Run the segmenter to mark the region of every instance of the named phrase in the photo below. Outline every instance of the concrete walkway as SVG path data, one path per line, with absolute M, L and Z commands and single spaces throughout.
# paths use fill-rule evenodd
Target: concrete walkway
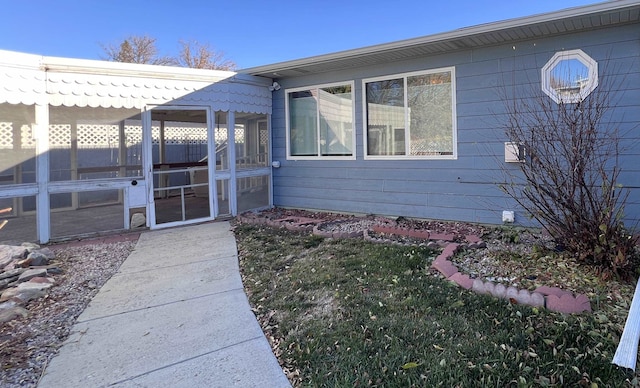
M 235 241 L 228 222 L 218 222 L 142 233 L 134 250 L 118 271 L 101 289 L 78 319 L 68 339 L 46 369 L 39 387 L 101 387 L 105 386 L 128 387 L 291 387 L 251 311 L 241 282 Z

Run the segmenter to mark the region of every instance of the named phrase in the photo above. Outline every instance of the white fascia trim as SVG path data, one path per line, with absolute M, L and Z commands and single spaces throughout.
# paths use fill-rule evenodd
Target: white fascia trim
M 355 83 L 352 79 L 348 81 L 337 82 L 299 87 L 285 89 L 285 126 L 286 156 L 286 160 L 356 160 L 356 139 L 355 102 Z M 324 156 L 320 155 L 312 156 L 292 156 L 290 153 L 290 137 L 289 104 L 289 93 L 314 89 L 339 86 L 343 86 L 346 85 L 351 85 L 352 103 L 352 145 L 353 143 L 352 155 L 346 156 Z
M 479 34 L 549 22 L 586 15 L 621 10 L 625 8 L 639 5 L 637 0 L 619 0 L 615 1 L 608 1 L 592 5 L 568 8 L 563 10 L 488 23 L 454 30 L 447 32 L 371 46 L 321 55 L 239 70 L 243 73 L 252 74 L 270 73 L 275 74 L 279 72 L 302 66 L 352 58 L 410 47 L 462 38 Z
M 109 75 L 120 75 L 140 77 L 160 79 L 173 79 L 203 81 L 219 81 L 231 78 L 236 74 L 235 72 L 214 70 L 195 69 L 178 67 L 153 65 L 79 59 L 56 57 L 43 57 L 42 66 L 44 70 L 52 72 Z
M 160 79 L 172 79 L 196 81 L 219 82 L 225 80 L 241 83 L 252 84 L 263 86 L 268 86 L 271 82 L 267 78 L 238 73 L 231 71 L 186 68 L 184 67 L 152 65 L 93 60 L 80 59 L 56 57 L 42 57 L 41 68 L 47 71 L 65 73 L 74 73 L 108 75 L 118 75 Z
M 4 50 L 0 50 L 0 65 L 3 67 L 19 68 L 23 69 L 38 70 L 41 68 L 41 64 L 43 57 L 39 55 L 10 51 Z

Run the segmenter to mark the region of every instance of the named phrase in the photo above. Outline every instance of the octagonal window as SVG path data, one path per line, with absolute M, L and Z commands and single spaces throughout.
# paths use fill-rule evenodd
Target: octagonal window
M 582 51 L 583 50 L 573 50 L 558 52 L 548 61 L 542 69 L 542 90 L 557 103 L 576 103 L 581 101 L 589 95 L 598 85 L 598 75 L 597 62 Z

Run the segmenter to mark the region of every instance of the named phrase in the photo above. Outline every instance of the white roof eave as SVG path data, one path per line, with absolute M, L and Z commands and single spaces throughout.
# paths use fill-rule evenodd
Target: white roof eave
M 322 64 L 361 58 L 366 56 L 401 50 L 419 46 L 423 46 L 436 43 L 442 43 L 453 40 L 505 30 L 555 22 L 566 19 L 602 13 L 613 12 L 627 8 L 640 7 L 638 0 L 615 0 L 586 6 L 575 7 L 553 12 L 466 27 L 447 32 L 425 36 L 349 50 L 260 66 L 240 70 L 241 73 L 278 78 L 279 73 L 305 67 L 311 65 L 317 66 Z

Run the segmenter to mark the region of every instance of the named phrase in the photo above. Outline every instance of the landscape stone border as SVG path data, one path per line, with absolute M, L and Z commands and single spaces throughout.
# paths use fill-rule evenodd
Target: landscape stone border
M 55 265 L 49 265 L 49 261 L 55 257 L 54 252 L 49 248 L 30 243 L 24 243 L 20 246 L 6 245 L 0 245 L 0 323 L 4 323 L 19 317 L 28 315 L 28 310 L 24 307 L 30 300 L 42 297 L 55 283 L 53 275 L 61 272 Z
M 62 270 L 55 264 L 49 263 L 56 258 L 55 251 L 61 247 L 78 246 L 101 243 L 108 243 L 124 241 L 136 241 L 141 233 L 126 233 L 109 235 L 90 239 L 68 241 L 64 243 L 45 247 L 29 242 L 25 242 L 20 245 L 10 245 L 0 244 L 0 324 L 10 321 L 19 317 L 26 317 L 29 313 L 26 307 L 30 301 L 46 296 L 51 288 L 56 285 L 55 275 L 62 274 Z
M 592 311 L 589 299 L 585 294 L 574 294 L 568 291 L 555 287 L 542 286 L 531 292 L 525 289 L 518 289 L 511 286 L 507 287 L 502 284 L 498 284 L 480 279 L 471 279 L 468 275 L 460 273 L 450 259 L 459 250 L 459 243 L 449 243 L 434 261 L 432 267 L 440 272 L 445 278 L 466 289 L 481 294 L 486 294 L 518 304 L 528 305 L 534 307 L 544 307 L 552 311 L 568 314 L 587 312 Z M 479 241 L 479 236 L 467 236 L 467 241 Z
M 468 275 L 459 272 L 457 268 L 449 259 L 455 255 L 462 246 L 468 249 L 477 249 L 486 247 L 486 243 L 477 235 L 466 235 L 464 245 L 454 242 L 453 234 L 437 234 L 424 231 L 393 226 L 393 221 L 389 219 L 377 218 L 380 223 L 364 230 L 354 231 L 333 231 L 323 230 L 321 226 L 326 225 L 353 221 L 349 219 L 325 221 L 320 219 L 294 216 L 289 216 L 279 219 L 271 219 L 264 217 L 260 217 L 254 212 L 242 213 L 237 218 L 240 223 L 267 225 L 276 228 L 285 228 L 292 231 L 307 232 L 311 231 L 315 235 L 326 238 L 361 238 L 373 242 L 386 242 L 396 243 L 391 239 L 381 239 L 371 236 L 370 232 L 382 234 L 408 237 L 427 241 L 426 246 L 441 246 L 443 250 L 432 263 L 431 268 L 436 270 L 448 280 L 467 290 L 507 300 L 515 304 L 521 304 L 533 307 L 543 307 L 552 311 L 568 314 L 587 312 L 592 312 L 589 298 L 583 294 L 577 294 L 555 287 L 542 286 L 531 292 L 527 290 L 501 284 L 477 278 L 473 279 Z

